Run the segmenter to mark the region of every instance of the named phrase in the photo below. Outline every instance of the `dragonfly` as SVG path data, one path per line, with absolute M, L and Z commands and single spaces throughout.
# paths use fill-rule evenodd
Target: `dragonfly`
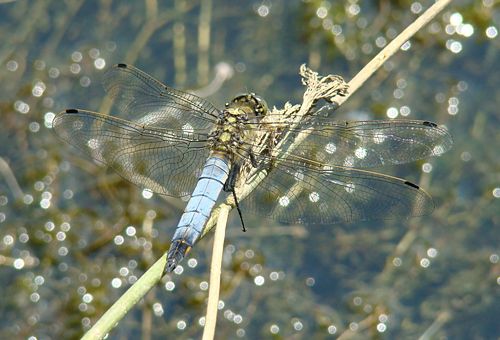
M 56 115 L 52 127 L 61 139 L 75 146 L 96 161 L 111 168 L 128 181 L 157 194 L 189 199 L 175 231 L 167 255 L 164 273 L 171 272 L 189 252 L 199 239 L 216 203 L 224 197 L 231 198 L 240 213 L 250 212 L 285 223 L 329 224 L 365 220 L 428 215 L 434 208 L 433 198 L 416 184 L 406 180 L 370 171 L 374 167 L 404 163 L 439 155 L 451 148 L 452 138 L 445 128 L 429 121 L 406 120 L 335 121 L 326 115 L 315 112 L 330 111 L 328 103 L 301 121 L 292 123 L 270 110 L 262 98 L 252 93 L 238 95 L 220 109 L 198 96 L 169 87 L 131 65 L 117 64 L 104 73 L 104 88 L 118 110 L 120 115 L 111 115 L 79 109 L 68 109 Z M 249 183 L 258 183 L 238 203 L 238 188 Z

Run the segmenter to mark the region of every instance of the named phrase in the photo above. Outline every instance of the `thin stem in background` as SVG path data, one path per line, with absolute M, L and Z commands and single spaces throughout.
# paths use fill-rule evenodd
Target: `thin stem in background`
M 198 55 L 197 73 L 198 79 L 197 84 L 203 86 L 207 84 L 209 79 L 209 73 L 210 69 L 209 64 L 209 57 L 210 39 L 211 29 L 212 7 L 212 0 L 202 0 L 201 3 L 199 20 L 198 33 L 198 50 L 197 57 Z
M 174 58 L 175 78 L 175 82 L 176 86 L 180 87 L 184 87 L 187 79 L 187 75 L 186 42 L 186 28 L 183 20 L 181 15 L 178 15 L 173 26 L 173 52 Z M 177 12 L 181 13 L 183 8 L 187 5 L 185 0 L 175 0 L 175 8 Z

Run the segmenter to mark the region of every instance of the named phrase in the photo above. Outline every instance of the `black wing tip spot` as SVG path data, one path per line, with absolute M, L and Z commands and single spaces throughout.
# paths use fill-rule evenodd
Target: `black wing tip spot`
M 128 68 L 128 65 L 123 63 L 118 63 L 120 64 L 116 64 L 116 67 L 121 68 Z
M 411 182 L 407 181 L 406 181 L 403 183 L 418 190 L 421 188 L 417 185 Z
M 80 112 L 76 109 L 66 109 L 65 112 L 69 114 L 73 114 L 78 113 Z
M 437 126 L 437 124 L 429 121 L 424 121 L 423 124 L 424 126 L 433 127 L 431 128 L 436 128 Z

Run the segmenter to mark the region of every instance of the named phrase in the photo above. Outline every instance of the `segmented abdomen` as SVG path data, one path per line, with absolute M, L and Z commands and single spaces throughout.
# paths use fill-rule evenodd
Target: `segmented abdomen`
M 169 272 L 173 270 L 199 238 L 224 185 L 228 177 L 230 168 L 228 161 L 222 156 L 211 156 L 206 162 L 200 177 L 175 231 L 170 248 L 168 253 L 166 271 Z

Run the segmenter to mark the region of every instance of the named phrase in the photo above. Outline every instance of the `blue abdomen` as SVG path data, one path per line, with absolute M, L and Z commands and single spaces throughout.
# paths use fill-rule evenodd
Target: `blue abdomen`
M 175 231 L 169 251 L 168 250 L 166 271 L 171 272 L 198 240 L 228 177 L 230 168 L 227 160 L 221 156 L 211 156 L 206 162 L 200 177 Z

